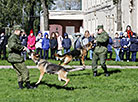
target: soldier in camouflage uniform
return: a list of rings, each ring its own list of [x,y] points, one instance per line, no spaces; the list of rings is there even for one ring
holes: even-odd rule
[[[108,75],[106,64],[105,65],[107,51],[107,47],[109,39],[109,37],[105,30],[103,29],[103,25],[100,25],[96,28],[98,29],[98,33],[94,42],[96,43],[96,46],[94,50],[92,62],[93,76],[97,77],[95,76],[99,75],[97,73],[97,65],[99,59],[100,61],[101,67],[103,68],[105,75],[105,76],[109,76],[109,73]]]
[[[19,25],[15,25],[17,26],[14,26],[14,33],[9,37],[8,42],[8,49],[9,53],[8,58],[8,63],[9,61],[12,65],[18,76],[18,81],[19,89],[23,89],[23,83],[25,82],[28,89],[32,89],[35,88],[30,85],[29,76],[29,72],[25,64],[24,65],[24,60],[22,56],[21,57],[21,52],[25,50],[27,50],[27,48],[25,46],[21,45],[21,42],[19,38],[20,36],[21,31],[21,27]]]

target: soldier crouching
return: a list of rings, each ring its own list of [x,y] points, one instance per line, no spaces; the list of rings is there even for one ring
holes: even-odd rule
[[[104,32],[103,25],[100,25],[97,27],[98,31],[96,38],[94,42],[96,43],[96,46],[94,50],[92,62],[93,75],[95,78],[98,74],[97,73],[97,68],[98,60],[100,60],[101,67],[103,68],[105,75],[105,76],[109,76],[109,73],[107,72],[107,68],[105,63],[106,61],[107,47],[109,39],[109,37],[107,33],[106,32],[105,30]]]
[[[27,89],[33,89],[34,87],[30,85],[29,76],[29,72],[24,62],[24,60],[22,56],[21,57],[21,52],[25,50],[27,50],[27,48],[25,46],[21,45],[21,42],[19,38],[21,34],[21,27],[19,25],[15,25],[14,27],[14,31],[12,35],[9,37],[8,42],[8,49],[9,53],[8,58],[8,62],[11,63],[18,76],[18,81],[19,89],[23,89],[24,88],[23,85],[25,81]]]

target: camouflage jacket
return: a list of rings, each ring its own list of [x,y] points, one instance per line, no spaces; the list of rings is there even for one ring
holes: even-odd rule
[[[24,61],[22,56],[21,55],[22,50],[23,52],[24,47],[25,46],[21,45],[21,42],[18,35],[14,34],[13,34],[9,37],[8,42],[8,51],[9,53],[8,58],[8,62],[12,63],[23,62]]]
[[[109,41],[109,36],[105,31],[100,34],[97,34],[96,39],[96,43],[97,41],[96,46],[94,52],[98,52],[101,53],[106,50],[107,50],[107,46]]]

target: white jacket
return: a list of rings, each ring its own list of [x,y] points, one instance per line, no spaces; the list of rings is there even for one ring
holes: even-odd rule
[[[42,48],[42,38],[37,36],[36,39],[36,44],[35,45],[36,49],[39,48],[43,49]]]

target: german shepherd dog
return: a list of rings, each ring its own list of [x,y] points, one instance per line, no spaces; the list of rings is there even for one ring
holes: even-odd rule
[[[36,63],[37,67],[40,71],[40,75],[39,79],[36,84],[37,86],[39,84],[42,79],[44,74],[46,73],[51,74],[58,74],[58,79],[59,81],[63,80],[67,83],[64,84],[65,87],[67,85],[70,80],[70,79],[67,78],[67,73],[68,75],[67,69],[66,69],[62,66],[54,64],[51,63],[43,59],[40,59],[39,54],[37,54],[33,52],[32,51],[31,56],[32,60]]]
[[[88,50],[91,50],[89,49],[93,48],[93,44],[94,43],[90,42],[88,44],[79,49],[73,50],[69,52],[62,55],[56,54],[54,55],[59,58],[64,58],[60,61],[59,65],[63,65],[62,66],[66,65],[71,61],[73,61],[71,60],[75,57],[79,57],[81,60],[83,65],[83,69],[85,69],[85,66],[84,59],[87,54]]]

